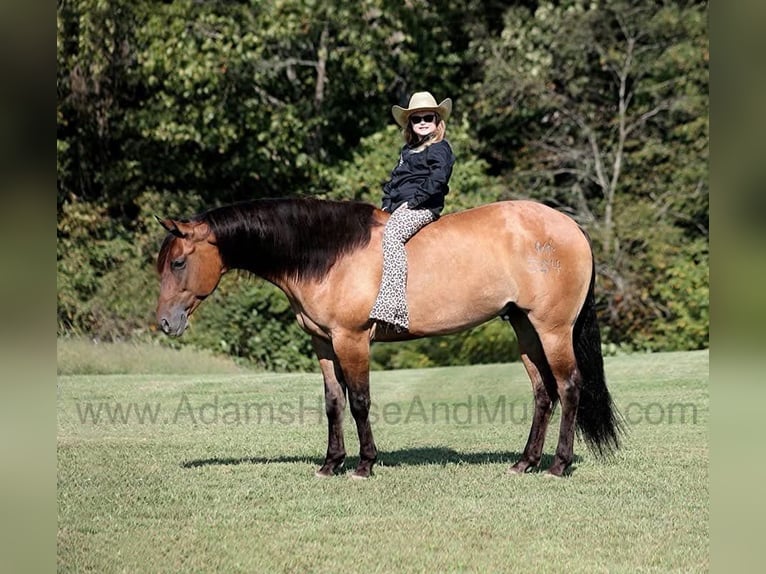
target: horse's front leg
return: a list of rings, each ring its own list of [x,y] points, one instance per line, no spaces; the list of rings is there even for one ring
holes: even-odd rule
[[[325,461],[321,468],[316,472],[316,476],[321,477],[331,476],[343,466],[346,454],[344,442],[343,428],[343,419],[346,399],[345,395],[346,389],[331,343],[316,337],[312,337],[312,343],[320,365],[324,380],[325,402],[326,413],[328,422],[328,443]]]
[[[333,337],[333,347],[347,388],[351,411],[356,423],[360,447],[360,459],[357,467],[351,478],[364,479],[371,476],[373,466],[377,458],[377,449],[374,441],[369,418],[369,414],[371,402],[369,388],[369,361],[370,347],[368,334],[365,332],[356,334],[346,334]]]

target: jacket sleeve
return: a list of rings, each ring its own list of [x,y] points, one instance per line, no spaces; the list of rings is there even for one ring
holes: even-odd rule
[[[391,212],[391,207],[392,201],[390,193],[390,181],[384,183],[382,187],[383,193],[382,203],[381,207],[384,211]]]
[[[391,186],[396,168],[395,166],[391,173],[390,179],[383,184],[382,187],[383,195],[381,208],[385,211],[390,212],[392,211],[391,208],[393,204],[392,190]],[[400,155],[398,159],[397,165],[401,165],[402,161],[402,154],[406,146],[403,146],[400,151]]]
[[[427,161],[430,175],[419,187],[415,192],[413,197],[408,203],[408,208],[416,208],[428,200],[431,196],[438,195],[446,195],[449,189],[448,184],[452,171],[455,158],[450,146],[444,139],[442,141],[427,148]]]

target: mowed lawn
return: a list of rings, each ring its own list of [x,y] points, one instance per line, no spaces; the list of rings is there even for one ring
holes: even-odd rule
[[[630,428],[619,454],[608,460],[596,458],[578,439],[573,473],[564,479],[551,479],[539,472],[513,477],[505,473],[524,447],[530,423],[532,394],[521,364],[492,365],[373,373],[371,385],[374,404],[373,429],[381,455],[372,479],[351,481],[346,473],[324,480],[313,477],[327,445],[319,374],[90,375],[58,377],[58,567],[59,571],[126,572],[220,571],[225,572],[693,572],[709,570],[709,486],[708,476],[709,356],[707,351],[610,357],[605,364],[610,389]],[[358,445],[353,418],[346,412],[347,469],[356,465]],[[548,433],[544,463],[549,463],[559,429],[556,417]]]

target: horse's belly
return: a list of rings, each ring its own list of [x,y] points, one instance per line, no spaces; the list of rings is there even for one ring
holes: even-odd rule
[[[408,277],[407,296],[411,330],[437,334],[456,332],[482,323],[498,315],[508,303],[517,300],[517,288],[514,280],[502,265],[485,254],[478,254],[469,258],[457,256],[441,258],[425,269],[414,269]]]

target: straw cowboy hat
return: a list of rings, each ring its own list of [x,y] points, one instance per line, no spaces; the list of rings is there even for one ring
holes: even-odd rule
[[[438,105],[435,99],[429,92],[416,92],[411,97],[407,108],[403,108],[397,105],[392,106],[392,114],[395,120],[400,127],[405,128],[410,115],[416,112],[432,111],[438,114],[442,121],[446,121],[452,110],[452,101],[449,97],[445,99]]]

